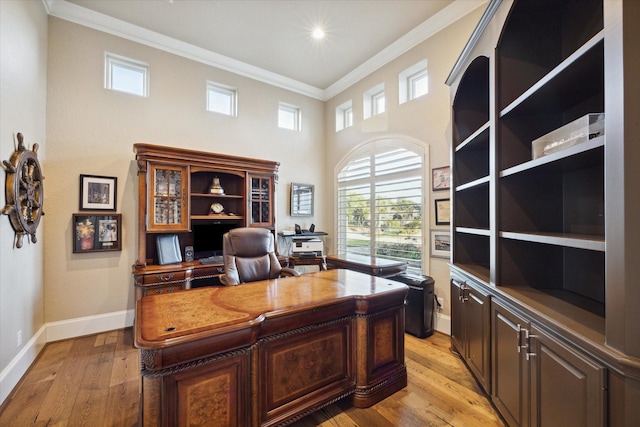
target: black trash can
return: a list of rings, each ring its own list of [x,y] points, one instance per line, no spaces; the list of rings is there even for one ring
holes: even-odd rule
[[[405,331],[420,338],[424,338],[433,334],[434,314],[434,279],[428,276],[416,275],[412,275],[408,273],[402,273],[388,278],[407,284],[409,288],[405,310]]]

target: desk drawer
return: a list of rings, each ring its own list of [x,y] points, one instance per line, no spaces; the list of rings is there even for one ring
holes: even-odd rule
[[[202,268],[194,269],[193,275],[195,279],[199,278],[222,274],[224,273],[224,265],[220,264],[221,265],[213,265]]]
[[[143,275],[143,283],[144,285],[164,283],[169,282],[180,281],[184,281],[186,276],[184,271],[172,271],[168,272],[148,274]]]
[[[152,295],[170,293],[177,292],[182,290],[182,286],[180,285],[171,285],[169,286],[157,286],[146,288],[144,290],[144,295]]]

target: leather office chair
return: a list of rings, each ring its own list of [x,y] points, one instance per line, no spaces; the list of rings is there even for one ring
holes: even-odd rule
[[[282,267],[278,260],[274,250],[274,236],[269,230],[261,228],[235,228],[224,234],[223,239],[223,258],[225,273],[220,276],[221,283],[229,286],[249,282],[276,278],[282,276],[297,276],[301,274],[291,268]]]

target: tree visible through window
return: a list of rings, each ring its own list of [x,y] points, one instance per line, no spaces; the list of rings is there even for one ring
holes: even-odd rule
[[[420,273],[422,269],[423,247],[423,154],[407,149],[379,141],[368,145],[353,155],[346,165],[339,171],[337,179],[338,191],[338,225],[337,248],[340,254],[358,254],[408,262],[410,270]]]

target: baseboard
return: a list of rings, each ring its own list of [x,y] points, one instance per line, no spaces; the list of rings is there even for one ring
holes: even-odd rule
[[[55,341],[103,332],[111,330],[122,329],[133,325],[135,315],[133,310],[122,311],[78,318],[55,322],[51,322],[47,324],[47,342]]]
[[[29,341],[24,346],[20,351],[0,374],[0,405],[2,405],[11,392],[19,382],[20,380],[27,371],[40,352],[44,347],[46,343],[46,325],[43,325]]]
[[[434,322],[434,329],[439,332],[443,333],[447,335],[451,335],[451,317],[440,313],[436,312]]]
[[[134,310],[127,310],[117,312],[47,323],[40,328],[37,332],[25,345],[0,374],[0,406],[6,399],[27,371],[45,345],[49,342],[124,328],[133,325],[134,317]]]

